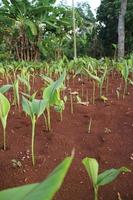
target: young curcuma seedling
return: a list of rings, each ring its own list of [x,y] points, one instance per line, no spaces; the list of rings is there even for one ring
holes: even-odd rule
[[[50,110],[50,106],[54,106],[54,107],[56,111],[61,113],[62,115],[62,111],[64,108],[64,102],[65,101],[61,100],[60,93],[60,91],[66,76],[66,71],[64,71],[58,80],[54,81],[52,79],[48,78],[45,80],[50,83],[43,91],[43,96],[44,100],[46,100],[48,102],[47,107],[47,111],[48,127],[49,132],[51,129],[51,123]],[[62,116],[61,114],[61,118],[62,120]]]
[[[124,99],[127,92],[128,81],[129,73],[129,68],[127,62],[125,61],[122,66],[121,71],[121,73],[125,83],[124,88],[123,95],[123,99]]]
[[[103,73],[102,74],[100,78],[98,75],[94,74],[91,73],[88,69],[84,68],[85,72],[87,72],[90,77],[95,81],[96,81],[99,87],[99,95],[100,99],[102,95],[102,90],[103,84],[106,78],[107,72],[107,66],[105,65]]]
[[[32,163],[34,167],[35,163],[35,159],[34,146],[35,140],[34,142],[35,138],[35,127],[37,119],[42,115],[47,105],[47,101],[43,100],[34,99],[31,101],[27,100],[23,95],[22,97],[22,105],[23,109],[27,115],[28,114],[30,116],[32,125],[32,142],[31,146],[32,158]]]
[[[31,88],[30,83],[30,79],[28,75],[28,78],[24,77],[22,77],[18,75],[19,76],[17,76],[19,81],[26,87],[24,91],[28,93],[30,95]]]
[[[18,106],[19,112],[20,110],[20,104],[19,91],[19,81],[17,78],[13,83],[13,84],[14,98],[13,103],[17,108]]]
[[[6,150],[6,131],[7,119],[10,108],[10,104],[7,98],[1,93],[0,94],[0,117],[3,128],[3,134],[4,138],[3,136],[4,140],[4,150]]]
[[[103,186],[110,183],[116,179],[120,173],[125,172],[131,172],[128,168],[124,167],[118,168],[120,169],[115,169],[113,168],[105,171],[99,174],[98,173],[99,169],[99,165],[96,159],[92,158],[89,158],[87,157],[83,159],[82,162],[85,167],[86,170],[92,182],[94,191],[94,200],[98,200],[98,190],[100,186]]]

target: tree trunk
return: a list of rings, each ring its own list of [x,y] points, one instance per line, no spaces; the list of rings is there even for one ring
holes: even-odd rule
[[[127,6],[127,0],[121,0],[121,4],[120,9],[118,23],[118,58],[120,58],[124,57],[125,53],[125,17]]]
[[[72,7],[73,21],[73,32],[74,46],[74,59],[78,58],[77,57],[77,48],[76,35],[76,22],[75,13],[75,9],[74,0],[72,0]]]

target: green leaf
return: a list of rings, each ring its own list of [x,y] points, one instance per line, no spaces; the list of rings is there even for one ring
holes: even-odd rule
[[[50,77],[43,75],[41,75],[41,78],[45,80],[45,81],[49,83],[53,83],[53,81]]]
[[[35,189],[34,188],[39,184],[37,183],[35,184],[26,185],[22,186],[13,188],[4,190],[2,191],[0,191],[0,199],[3,200],[9,200],[11,197],[12,196],[14,200],[22,200],[25,195],[31,191]]]
[[[130,170],[129,169],[125,167],[122,167],[118,169],[111,169],[107,170],[102,173],[98,175],[97,185],[100,186],[102,186],[110,183],[115,180],[120,173],[125,172],[130,172]]]
[[[28,93],[20,92],[31,101],[34,101],[32,100],[36,98],[35,97],[38,91],[35,91],[32,95],[26,94]]]
[[[53,23],[49,21],[46,20],[45,23],[51,26],[51,27],[58,28],[58,26],[54,24],[54,21]]]
[[[25,113],[26,112],[32,119],[32,111],[31,106],[31,102],[28,100],[23,96],[22,97],[22,107]]]
[[[4,95],[0,93],[0,117],[3,127],[6,128],[7,117],[10,109],[10,104],[8,100]]]
[[[86,69],[86,68],[83,69],[87,72],[90,77],[99,83],[101,82],[101,80],[98,76],[94,75],[90,72],[88,72],[90,71]]]
[[[58,105],[60,102],[61,101],[60,96],[60,90],[59,90],[62,86],[64,80],[65,80],[66,73],[64,70],[64,72],[60,77],[59,79],[54,82],[52,82],[49,86],[44,89],[43,94],[43,98],[50,103],[48,104],[50,105]]]
[[[28,93],[30,93],[31,85],[30,87],[30,82],[25,78],[23,78],[18,75],[18,79],[25,85],[26,85]]]
[[[3,200],[9,200],[12,195],[13,199],[14,200],[50,200],[54,197],[55,193],[59,190],[62,184],[68,170],[72,162],[73,158],[74,157],[66,157],[63,162],[57,166],[54,170],[48,177],[48,178],[41,183],[37,184],[33,184],[15,188],[1,191],[0,194],[0,199]]]
[[[15,104],[18,104],[19,107],[19,80],[17,78],[14,82],[13,86],[14,90]],[[17,101],[17,102],[16,103],[16,101]]]
[[[35,24],[35,22],[34,24],[31,20],[27,19],[26,20],[25,22],[26,24],[30,29],[31,33],[35,36],[37,35],[37,28]]]
[[[27,100],[23,95],[22,98],[22,106],[24,111],[25,111],[32,119],[35,114],[37,118],[42,114],[47,106],[47,102],[46,100],[42,100],[34,99],[31,101]]]
[[[0,117],[3,116],[1,117],[5,117],[8,113],[10,109],[10,104],[8,100],[4,95],[0,93]]]
[[[96,160],[96,159],[86,157],[86,158],[83,159],[82,162],[85,167],[87,172],[88,172],[88,174],[90,177],[94,186],[97,184],[98,172],[99,166],[97,161]]]
[[[125,81],[127,81],[129,74],[129,68],[126,62],[125,62],[124,66],[123,66],[121,71],[123,78],[124,76]]]
[[[37,118],[42,114],[47,106],[47,101],[43,100],[34,99],[32,102],[32,105],[31,103],[33,113],[37,116]]]
[[[4,93],[8,91],[12,86],[11,84],[6,84],[8,85],[2,85],[4,86],[0,87],[0,93],[4,94]]]
[[[117,47],[117,44],[112,44],[113,47],[116,51]]]

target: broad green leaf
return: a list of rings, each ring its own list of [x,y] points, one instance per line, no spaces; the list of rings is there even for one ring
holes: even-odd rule
[[[44,112],[44,111],[47,106],[47,102],[46,100],[42,100],[34,99],[31,101],[27,100],[23,95],[22,97],[22,106],[24,111],[25,111],[32,119],[35,114],[37,118],[38,117]]]
[[[54,108],[56,112],[62,112],[60,111],[64,110],[65,105],[64,107],[64,102],[65,101],[61,100],[57,103],[59,104],[56,104]]]
[[[24,196],[33,190],[34,190],[35,187],[38,186],[38,183],[34,184],[26,185],[22,186],[13,188],[4,190],[2,191],[0,191],[0,200],[7,200],[11,199],[12,196],[14,200],[22,200]]]
[[[14,94],[16,99],[14,100],[18,102],[14,102],[17,103],[19,106],[19,80],[17,78],[14,82],[13,86],[14,88]]]
[[[46,20],[45,23],[51,26],[51,27],[58,28],[58,26],[54,24],[54,21],[53,23],[49,21]]]
[[[51,83],[53,83],[53,81],[50,77],[43,75],[41,75],[41,79],[42,77],[46,82]]]
[[[42,114],[47,106],[47,101],[43,100],[34,99],[31,104],[32,108],[32,112],[38,117]]]
[[[28,93],[30,93],[31,85],[30,87],[30,83],[26,78],[20,77],[18,74],[18,79],[25,85],[26,85]]]
[[[8,100],[4,95],[0,93],[0,117],[3,127],[6,128],[7,117],[10,109],[10,104]]]
[[[63,162],[57,166],[54,170],[48,177],[48,178],[41,183],[37,184],[33,184],[15,188],[6,190],[0,192],[0,199],[3,200],[9,200],[12,195],[13,199],[14,200],[50,200],[54,197],[55,193],[59,190],[62,184],[68,170],[72,162],[73,158],[74,157],[66,157]]]
[[[82,162],[85,167],[87,172],[88,172],[88,174],[90,177],[94,186],[95,185],[97,184],[98,172],[99,166],[97,161],[96,160],[96,159],[86,157],[86,158],[83,159]]]
[[[33,117],[32,112],[31,106],[31,102],[28,100],[23,96],[22,97],[22,107],[24,111],[25,112],[32,118]]]
[[[11,84],[6,84],[8,85],[4,85],[0,87],[0,93],[4,94],[4,93],[8,91],[12,86]]]
[[[58,105],[59,101],[61,100],[60,97],[60,92],[59,90],[62,86],[64,80],[65,80],[66,73],[64,70],[64,72],[57,81],[51,83],[49,86],[44,89],[43,94],[43,98],[49,102],[49,105]]]
[[[0,93],[0,117],[5,117],[8,113],[10,109],[10,104],[8,100],[4,95]]]
[[[35,97],[38,91],[35,92],[31,95],[30,95],[26,93],[22,92],[20,93],[26,97],[31,101],[34,99],[35,99]]]
[[[98,76],[94,75],[90,72],[88,72],[90,71],[86,69],[86,68],[83,69],[87,72],[90,77],[99,83],[101,82],[101,80]]]
[[[27,79],[23,78],[18,75],[18,78],[21,82],[27,86],[28,86],[29,82],[28,83]]]
[[[115,180],[120,173],[125,172],[130,172],[130,170],[125,167],[122,167],[118,169],[111,169],[107,170],[102,173],[98,175],[97,186],[100,186],[108,184]]]
[[[36,36],[37,34],[37,28],[35,24],[35,22],[34,24],[31,20],[27,19],[26,20],[25,22],[28,27],[29,27],[32,34],[32,35]]]

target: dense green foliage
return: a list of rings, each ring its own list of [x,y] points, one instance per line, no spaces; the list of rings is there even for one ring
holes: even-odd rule
[[[2,3],[0,7],[0,60],[10,59],[23,60],[44,60],[59,59],[63,57],[64,55],[71,59],[73,58],[73,33],[72,10],[71,6],[66,6],[65,4],[61,3],[55,6],[55,0],[49,0],[45,1],[39,0],[34,1],[24,0],[2,0]],[[97,12],[96,19],[94,16],[87,2],[77,4],[75,9],[76,13],[76,26],[77,48],[78,57],[83,56],[101,57],[108,56],[114,56],[116,49],[112,44],[117,44],[118,36],[118,19],[120,7],[120,0],[111,1],[113,0],[102,0]],[[130,54],[133,50],[133,30],[131,25],[133,20],[133,5],[132,0],[128,0],[126,16],[126,54]]]
[[[102,0],[97,12],[97,21],[99,22],[98,31],[98,39],[102,41],[101,42],[103,49],[103,56],[113,56],[114,54],[115,49],[113,48],[112,44],[117,44],[118,36],[118,28],[117,30],[118,24],[118,18],[120,7],[120,1],[118,0]],[[126,38],[125,42],[126,44],[126,54],[128,54],[132,52],[133,50],[133,30],[131,25],[133,20],[133,4],[132,0],[128,0],[126,16],[125,28]]]

